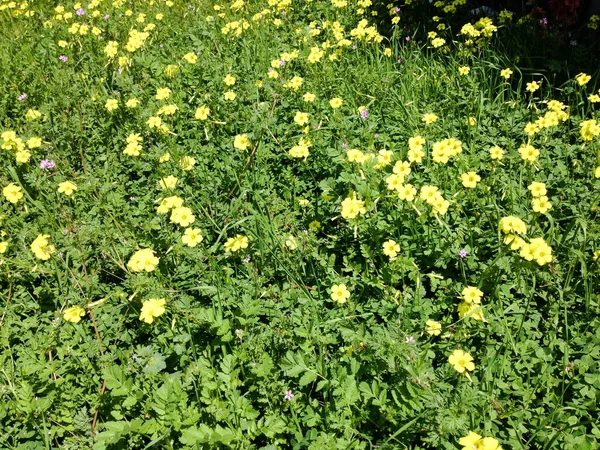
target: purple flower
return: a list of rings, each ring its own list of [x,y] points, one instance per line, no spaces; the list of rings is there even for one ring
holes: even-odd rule
[[[43,169],[53,169],[56,165],[57,164],[53,161],[48,159],[45,159],[40,162],[40,168]]]
[[[380,136],[377,132],[374,136],[375,139],[378,139]]]
[[[345,149],[348,147],[348,144],[344,142],[344,143],[341,144],[341,146],[344,150]]]
[[[64,55],[60,55],[62,56],[59,56],[59,59],[64,63],[66,63],[68,61],[68,57]]]
[[[468,253],[466,249],[461,249],[459,252],[459,256],[460,258],[464,258],[466,257]]]
[[[398,58],[397,63],[402,63],[403,59],[402,61],[402,58]]]
[[[136,199],[136,197],[132,196],[130,196],[129,199],[131,201],[135,201]]]
[[[124,69],[123,67],[119,67],[118,70],[119,74],[121,74]]]
[[[248,263],[250,262],[251,258],[252,257],[248,256],[242,260],[243,262]]]
[[[546,18],[541,18],[539,22],[542,27],[546,27],[548,24],[548,19]]]
[[[355,44],[351,47],[356,50],[357,49],[357,45]]]
[[[27,94],[26,93],[22,93],[18,98],[19,101],[22,101],[26,99],[27,98]]]
[[[366,119],[368,116],[368,111],[366,109],[362,109],[361,111],[360,109],[360,116],[364,119]]]
[[[76,10],[76,14],[79,16],[83,16],[85,14],[85,10],[82,8],[80,8]]]
[[[407,336],[405,339],[405,343],[410,344],[415,343],[415,339],[411,336]]]
[[[284,395],[285,400],[290,401],[294,398],[294,395],[291,390],[287,390],[285,393],[285,397]]]
[[[108,15],[107,13],[103,18],[105,19],[103,20],[108,20],[110,17],[109,13]]]
[[[395,8],[393,12],[394,14],[398,14],[401,10],[398,6],[397,8]]]
[[[286,60],[285,59],[281,59],[279,63],[280,67],[282,67],[286,64]]]
[[[409,35],[408,37],[407,35],[405,39],[407,42],[411,40],[411,36]]]

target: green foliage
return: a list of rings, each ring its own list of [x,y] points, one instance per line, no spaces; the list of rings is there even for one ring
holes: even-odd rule
[[[2,138],[1,188],[16,184],[24,196],[14,203],[4,190],[0,202],[0,448],[370,449],[456,449],[469,431],[497,439],[504,449],[600,449],[597,400],[600,393],[599,228],[598,132],[587,141],[581,131],[588,119],[597,125],[596,72],[586,85],[570,80],[558,85],[552,72],[536,73],[516,60],[503,27],[469,45],[447,19],[446,43],[436,50],[417,18],[432,13],[420,3],[404,6],[399,17],[389,6],[362,1],[262,1],[237,3],[115,1],[86,4],[0,3],[0,131]],[[552,258],[540,264],[507,245],[498,222],[512,215],[528,224],[522,239],[542,238],[552,249]],[[404,182],[418,189],[414,201],[403,200],[387,184],[396,162],[409,160],[409,138],[423,136],[423,161],[412,161]],[[164,198],[177,196],[194,214],[194,222],[185,226],[157,210]],[[482,321],[457,310],[464,287],[480,288]],[[564,103],[564,117],[528,136],[523,128],[549,115],[551,98]],[[460,139],[463,151],[444,163],[435,161],[436,143],[448,138]],[[544,182],[552,208],[542,213],[532,208],[531,182]],[[458,373],[447,359],[457,349],[472,355],[476,369]],[[419,196],[422,186],[437,186],[448,211],[437,209]],[[130,260],[140,249],[152,249],[159,260],[138,271]],[[523,160],[518,149],[528,142],[541,152],[532,164]],[[149,33],[138,49],[127,50],[131,29]],[[343,205],[355,194],[365,211],[351,218]],[[131,135],[140,133],[140,155],[123,154]],[[475,171],[482,179],[471,189],[462,184],[460,175]],[[201,229],[202,241],[190,247],[185,229]],[[337,301],[332,286],[345,285],[350,297]],[[289,151],[308,139],[306,159]],[[58,190],[65,181],[77,185],[71,196]],[[313,47],[324,51],[321,61],[309,63]],[[159,116],[166,129],[150,128],[148,119]],[[35,248],[31,243],[45,234],[50,247]],[[246,134],[251,144],[243,151],[235,137]],[[385,252],[385,242],[398,243],[397,256]],[[296,112],[308,112],[307,124],[295,124]],[[490,156],[493,145],[505,150],[501,161]],[[160,181],[173,175],[177,185],[163,189]],[[111,40],[119,44],[114,57],[104,51]],[[169,99],[156,99],[157,89],[169,87]],[[202,105],[211,108],[207,118],[195,118]],[[439,120],[425,125],[423,114],[435,113]],[[296,90],[288,84],[296,75],[304,81]],[[527,92],[530,81],[541,82],[539,91]],[[169,104],[178,107],[172,116],[160,110]],[[17,159],[22,150],[31,152],[28,163]],[[329,99],[342,98],[342,107],[332,109]],[[384,37],[372,25],[375,10]],[[237,78],[232,86],[223,83],[227,73]],[[112,112],[105,107],[111,98],[119,102]],[[54,169],[39,165],[45,160],[55,161]],[[236,100],[225,100],[226,91],[236,92]],[[308,91],[317,97],[312,103],[303,98]],[[26,145],[37,136],[42,145]],[[362,151],[353,162],[351,149]],[[437,334],[428,321],[440,324]]]

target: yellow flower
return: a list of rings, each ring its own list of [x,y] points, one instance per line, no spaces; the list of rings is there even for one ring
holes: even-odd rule
[[[466,66],[461,66],[463,67],[459,67],[458,71],[460,75],[465,76],[469,74],[470,72],[470,67]]]
[[[167,214],[171,209],[181,207],[183,204],[183,200],[179,197],[175,196],[171,196],[163,199],[159,202],[161,202],[156,211],[161,214]]]
[[[195,119],[198,120],[202,120],[202,121],[207,119],[210,113],[210,109],[205,105],[202,105],[196,110],[195,115]]]
[[[306,102],[313,102],[316,98],[315,94],[313,94],[309,92],[308,92],[303,95],[303,100]]]
[[[106,54],[108,58],[112,58],[117,55],[118,49],[118,42],[114,41],[109,41],[107,45],[104,48],[104,53]]]
[[[3,193],[4,197],[11,203],[16,204],[23,196],[22,188],[14,183],[11,183],[5,187],[4,186]]]
[[[402,200],[410,202],[414,201],[417,191],[415,187],[410,184],[405,184],[407,185],[403,185],[396,189],[399,199]]]
[[[160,188],[163,190],[170,189],[174,189],[176,186],[178,179],[172,175],[168,176],[160,179],[158,183]]]
[[[31,157],[31,153],[29,151],[25,150],[18,150],[15,154],[15,158],[16,162],[21,163],[28,163]]]
[[[224,83],[228,86],[233,86],[236,82],[236,78],[230,74],[227,74],[223,80]]]
[[[67,321],[74,323],[77,323],[81,321],[81,316],[82,318],[85,314],[85,309],[79,306],[73,306],[68,308],[64,311],[63,318],[66,322]]]
[[[472,171],[468,172],[467,172],[460,175],[461,181],[464,187],[469,188],[475,188],[477,183],[481,180],[481,178],[476,172]]]
[[[481,305],[475,303],[461,302],[457,308],[458,314],[460,318],[468,318],[484,322],[486,322],[485,318],[483,314],[483,309]]]
[[[439,193],[438,191],[438,187],[429,185],[424,185],[421,187],[420,194],[420,199],[428,203],[431,203],[436,197]]]
[[[483,292],[476,287],[468,286],[463,288],[461,295],[462,300],[467,303],[472,303],[479,304],[483,296]]]
[[[157,117],[159,115],[174,115],[179,108],[174,104],[170,104],[172,105],[165,105],[160,108],[159,109],[156,113]]]
[[[591,79],[591,76],[584,73],[579,73],[575,78],[576,82],[581,86],[583,86],[587,84]]]
[[[596,121],[592,119],[593,120],[588,120],[580,122],[580,135],[584,141],[590,141],[600,134],[600,125]]]
[[[71,196],[78,188],[76,184],[69,181],[67,181],[59,183],[58,187],[58,191],[59,193],[63,193],[68,196]]]
[[[529,122],[531,123],[527,123],[524,129],[525,134],[529,135],[527,136],[532,136],[539,131],[539,127],[537,124],[533,123]]]
[[[470,432],[467,435],[459,439],[459,444],[464,448],[461,450],[478,450],[479,448],[478,444],[479,444],[483,436],[476,434],[478,433]]]
[[[422,117],[422,121],[426,124],[430,124],[435,122],[438,120],[438,116],[432,113],[425,113]]]
[[[149,128],[160,128],[162,124],[162,120],[160,117],[156,116],[151,116],[146,122]]]
[[[159,263],[159,258],[154,255],[154,250],[148,248],[146,249],[141,249],[134,253],[131,257],[127,264],[130,269],[135,272],[139,272],[143,271],[150,272],[154,270]]]
[[[236,135],[234,139],[234,148],[238,149],[242,151],[246,151],[251,144],[250,140],[246,134],[242,134],[240,135]]]
[[[197,61],[197,55],[191,52],[190,53],[186,53],[183,57],[189,64],[195,64]]]
[[[8,242],[4,241],[2,242],[0,242],[0,254],[2,254],[6,252],[8,248]]]
[[[543,238],[535,238],[530,240],[530,243],[523,244],[520,250],[519,255],[528,261],[532,261],[534,260],[541,266],[548,263],[552,262],[552,248],[545,242]]]
[[[504,150],[498,146],[494,146],[489,149],[489,151],[491,159],[496,160],[502,160],[504,154]]]
[[[298,245],[296,240],[294,236],[289,236],[285,242],[285,246],[290,250],[293,250],[297,249]]]
[[[308,121],[308,113],[298,111],[295,115],[294,120],[295,123],[300,126],[304,126]]]
[[[522,144],[518,150],[521,157],[524,161],[527,161],[531,163],[535,162],[537,158],[539,155],[539,150],[535,149],[531,144]]]
[[[31,109],[28,109],[25,116],[28,121],[35,120],[41,117],[42,115],[42,113],[40,111]]]
[[[538,90],[540,87],[539,83],[535,81],[531,82],[528,82],[526,85],[526,89],[527,91],[532,93]]]
[[[333,285],[330,290],[331,292],[331,299],[335,302],[337,302],[341,304],[346,303],[350,296],[351,295],[345,284],[341,284],[337,285]]]
[[[342,106],[343,102],[344,101],[340,98],[336,97],[330,100],[329,103],[331,107],[331,108],[336,109]]]
[[[166,302],[164,298],[152,298],[143,302],[141,311],[139,319],[149,324],[153,323],[154,318],[161,316],[165,311],[165,306]]]
[[[393,190],[397,191],[401,188],[403,187],[404,180],[404,176],[397,174],[392,174],[386,178],[387,187],[389,190]]]
[[[236,252],[241,249],[244,249],[248,247],[248,238],[243,235],[237,235],[232,238],[228,238],[224,245],[226,252]]]
[[[54,246],[49,244],[48,241],[49,235],[38,235],[35,240],[31,243],[30,247],[32,251],[38,259],[44,260],[48,260],[55,251],[56,250]]]
[[[500,73],[503,78],[508,79],[510,78],[513,72],[510,68],[504,68]]]
[[[435,336],[439,336],[441,333],[442,327],[441,323],[438,322],[433,320],[427,320],[426,324],[427,326],[425,330],[429,335]]]
[[[235,100],[236,96],[236,93],[232,91],[226,91],[224,94],[224,99],[227,100],[231,101]]]
[[[110,112],[118,108],[118,101],[115,99],[108,99],[105,104],[105,106],[106,110]]]
[[[400,246],[393,240],[389,240],[383,243],[383,254],[389,257],[390,259],[394,259],[397,255],[400,250]]]
[[[502,448],[497,440],[491,437],[484,437],[478,445],[478,450],[502,450]]]
[[[365,162],[368,158],[368,156],[366,155],[361,151],[357,149],[349,149],[346,155],[349,162],[356,162],[361,164]]]
[[[165,87],[163,88],[161,88],[157,89],[157,91],[155,97],[158,100],[165,100],[169,98],[171,94],[171,90],[169,88]]]
[[[374,168],[381,169],[390,164],[393,155],[393,151],[383,149],[378,152],[377,159],[377,163]]]
[[[126,107],[130,109],[136,108],[139,104],[139,100],[138,100],[134,98],[129,98],[126,103]]]
[[[309,229],[314,232],[318,232],[321,227],[321,223],[320,222],[315,220],[310,223],[309,224]]]
[[[393,173],[398,175],[404,178],[405,177],[409,175],[411,171],[410,164],[409,162],[400,160],[395,163],[395,164],[393,168]]]
[[[499,226],[499,230],[502,230],[505,234],[514,233],[523,234],[523,235],[527,233],[527,227],[525,223],[519,218],[514,216],[507,216],[500,219]]]
[[[453,354],[449,356],[448,361],[454,368],[454,369],[460,373],[464,373],[467,371],[474,371],[475,367],[472,356],[459,349],[455,349]]]
[[[184,233],[181,239],[182,243],[190,247],[194,247],[203,241],[203,237],[201,233],[201,229],[197,228],[187,228]]]
[[[594,173],[594,177],[596,178],[600,178],[600,166],[597,166],[595,169]]]
[[[32,137],[28,140],[27,140],[26,144],[29,149],[32,149],[41,147],[42,143],[42,142],[41,138],[37,137]]]
[[[364,201],[358,200],[357,201],[356,194],[354,191],[351,195],[342,201],[341,210],[341,214],[343,218],[348,219],[352,219],[356,218],[360,214],[366,214],[366,209],[364,206]]]
[[[307,61],[312,64],[319,62],[323,57],[325,53],[325,52],[318,47],[312,47],[310,51],[308,58],[307,56]]]
[[[442,46],[446,43],[445,39],[439,37],[435,37],[437,38],[432,39],[431,43],[434,48],[438,48]]]
[[[191,171],[196,163],[196,159],[190,156],[183,156],[179,161],[179,165],[182,170],[185,171]]]
[[[195,217],[191,209],[187,207],[180,206],[175,208],[171,212],[170,221],[183,227],[187,227],[195,221]]]
[[[532,196],[535,197],[545,196],[547,192],[546,185],[542,182],[538,182],[534,181],[528,186],[528,190],[530,191]]]
[[[391,57],[392,53],[392,50],[389,48],[385,48],[384,51],[384,55],[387,57]]]
[[[541,214],[545,214],[546,212],[552,208],[552,206],[548,199],[548,197],[544,195],[542,195],[532,200],[532,207],[533,211]]]
[[[159,159],[159,163],[164,163],[169,161],[170,159],[170,153],[166,152],[168,153],[163,154]]]

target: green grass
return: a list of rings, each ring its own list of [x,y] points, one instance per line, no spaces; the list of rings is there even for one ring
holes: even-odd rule
[[[598,118],[597,106],[587,98],[597,90],[597,72],[586,86],[548,70],[537,70],[525,56],[517,61],[519,33],[531,33],[532,24],[502,27],[471,51],[455,28],[440,32],[447,44],[435,50],[427,34],[437,23],[411,20],[426,11],[420,3],[404,8],[397,26],[383,7],[376,22],[391,33],[378,44],[350,35],[363,17],[375,24],[369,8],[357,15],[358,1],[339,9],[330,2],[248,2],[238,12],[227,3],[215,12],[215,2],[110,4],[81,5],[86,14],[78,18],[73,3],[63,5],[74,17],[59,19],[53,5],[41,1],[21,10],[0,2],[0,133],[13,130],[23,142],[38,136],[43,142],[27,163],[16,162],[16,143],[0,138],[4,163],[0,169],[0,188],[15,183],[24,195],[14,204],[0,195],[0,241],[8,244],[0,259],[0,448],[51,448],[462,449],[459,440],[470,432],[495,439],[505,449],[600,449],[597,402],[600,393],[599,278],[594,252],[600,250],[598,159],[599,137],[583,141],[580,123]],[[401,199],[386,183],[396,161],[408,160],[409,138],[419,135],[426,139],[423,161],[413,163],[404,183],[437,186],[449,208],[439,213],[417,195],[413,203]],[[524,239],[541,238],[553,249],[550,263],[529,262],[503,242],[500,219],[515,215],[528,225]],[[176,195],[191,209],[204,240],[193,248],[181,242],[185,229],[155,211],[163,198]],[[566,120],[527,137],[523,127],[547,113],[549,99],[561,100],[569,109]],[[467,285],[481,289],[484,321],[457,314],[461,293]],[[444,164],[434,161],[434,144],[448,137],[462,141],[462,151]],[[382,149],[394,152],[385,167],[347,160],[349,148],[377,156]],[[532,210],[531,182],[545,182],[552,208],[542,214]],[[153,270],[136,272],[129,262],[135,252],[149,247],[160,260]],[[447,359],[458,348],[472,355],[476,368],[467,376],[456,371]],[[130,28],[141,29],[155,23],[141,49],[125,51]],[[339,21],[349,45],[339,47],[330,26],[311,37],[309,23],[324,29],[324,21]],[[166,304],[150,324],[139,319],[145,301],[163,298]],[[365,213],[348,219],[341,203],[353,193],[364,202]],[[173,116],[161,115],[168,132],[151,129],[146,123],[164,105],[179,108]],[[30,245],[40,235],[48,235],[48,260],[37,259]],[[278,79],[268,77],[271,62],[296,49],[299,57],[278,68]],[[245,19],[250,26],[238,37],[221,33],[223,25]],[[308,158],[293,158],[288,151],[303,138],[311,141]],[[518,148],[529,142],[541,152],[533,164],[522,160]],[[132,133],[142,136],[140,156],[122,154]],[[344,304],[332,300],[331,286],[345,284],[351,295]],[[320,63],[308,63],[310,48],[330,42]],[[474,170],[482,178],[473,189],[462,186],[460,175]],[[248,237],[248,247],[227,252],[226,242],[239,235]],[[401,247],[395,259],[383,254],[383,244],[391,239]],[[161,191],[158,181],[172,174],[179,180],[173,189]],[[245,152],[234,147],[235,136],[245,133],[251,142]],[[309,131],[293,122],[297,111],[309,113]],[[88,35],[68,33],[72,22],[91,25]],[[102,51],[110,40],[118,42],[118,53],[112,60]],[[66,180],[78,185],[70,197],[56,190]],[[207,121],[193,118],[201,104],[211,108]],[[76,305],[84,309],[77,323],[64,314]],[[156,100],[156,90],[167,86],[172,91],[168,101]],[[283,86],[296,75],[304,79],[298,91]],[[505,149],[502,161],[489,158],[493,145]],[[427,333],[429,319],[442,325],[440,335]],[[191,171],[181,169],[183,156],[196,159]],[[424,113],[435,113],[439,119],[428,126],[421,120]],[[541,80],[541,89],[531,95],[525,84]],[[119,107],[110,113],[105,107],[107,99],[118,99]],[[28,121],[27,110],[40,110],[42,117]],[[199,57],[194,65],[182,59],[190,51]],[[54,169],[39,168],[45,158],[57,163]],[[337,110],[328,103],[335,96],[344,101]],[[223,84],[227,73],[236,77],[235,86]],[[139,99],[137,109],[124,106],[129,98]],[[233,102],[222,97],[229,89],[238,95]],[[507,67],[514,71],[507,81],[499,73]],[[165,70],[172,63],[179,69],[171,78]],[[314,103],[302,100],[306,91],[316,95]],[[129,56],[130,63],[119,68],[118,57]],[[468,76],[458,75],[462,66],[471,67]],[[335,62],[328,59],[338,47],[341,51]],[[366,106],[368,117],[362,118],[357,108]],[[267,8],[264,18],[252,17]]]

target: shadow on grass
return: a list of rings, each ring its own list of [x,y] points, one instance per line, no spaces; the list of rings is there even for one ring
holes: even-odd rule
[[[465,41],[458,34],[465,23],[474,23],[482,17],[491,17],[498,30],[484,51],[490,51],[508,66],[519,66],[524,73],[544,75],[554,86],[559,86],[581,72],[596,74],[600,68],[600,33],[596,30],[589,28],[590,20],[594,13],[600,15],[600,1],[592,0],[571,0],[580,4],[578,10],[567,19],[558,21],[553,18],[554,12],[548,9],[548,2],[537,2],[540,6],[531,6],[520,0],[493,0],[468,2],[451,14],[444,13],[443,8],[436,7],[437,1],[415,0],[409,5],[405,5],[405,1],[395,1],[397,14],[400,19],[398,26],[402,36],[413,36],[422,41],[426,41],[428,32],[435,31],[448,41]],[[390,39],[394,31],[391,21],[389,2],[377,0],[374,4],[378,13],[375,17],[380,32]],[[512,20],[500,25],[499,15],[505,8],[513,13]],[[437,28],[441,24],[446,28],[441,31]],[[478,55],[483,50],[479,50],[473,54]],[[570,3],[565,0],[560,5]],[[445,5],[453,3],[446,0]]]

